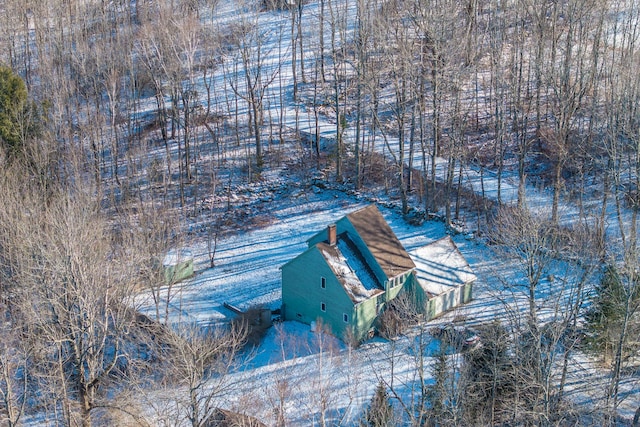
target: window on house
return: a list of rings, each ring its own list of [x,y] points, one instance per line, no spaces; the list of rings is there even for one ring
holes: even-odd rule
[[[343,320],[346,324],[347,323],[349,322],[349,318],[348,314],[344,313],[343,314]]]
[[[297,318],[302,318],[302,315],[299,313],[296,314]]]
[[[323,302],[321,302],[321,311],[325,312],[326,310],[326,304]]]
[[[326,279],[325,277],[321,277],[321,288],[324,289],[326,288]]]

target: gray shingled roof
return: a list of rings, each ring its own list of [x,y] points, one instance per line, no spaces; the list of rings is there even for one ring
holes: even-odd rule
[[[358,233],[379,265],[388,278],[392,278],[408,270],[415,268],[415,265],[411,258],[376,206],[372,204],[362,209],[347,215],[347,217]]]

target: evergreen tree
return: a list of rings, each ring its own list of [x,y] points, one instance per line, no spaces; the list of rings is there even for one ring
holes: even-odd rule
[[[21,148],[27,138],[36,135],[39,131],[41,115],[41,110],[36,103],[28,100],[28,94],[26,86],[21,77],[13,72],[12,69],[6,66],[0,65],[0,144],[9,152],[14,152]]]
[[[587,323],[588,341],[589,348],[594,352],[602,355],[607,363],[612,359],[625,315],[626,303],[629,291],[625,286],[625,280],[616,267],[611,265],[606,267],[600,283],[595,287],[591,306],[585,315]],[[634,313],[640,304],[640,286],[631,286],[634,295],[630,295]],[[638,328],[640,324],[637,319],[631,322],[632,329]],[[625,355],[633,350],[625,342]]]
[[[11,147],[16,147],[19,143],[21,139],[20,123],[20,117],[27,103],[27,90],[23,80],[8,67],[4,66],[0,66],[0,139],[7,145]]]
[[[393,420],[393,408],[384,384],[380,382],[377,387],[366,414],[366,420],[368,425],[372,427],[390,427],[394,425]]]
[[[440,351],[437,355],[435,359],[433,370],[434,384],[430,389],[428,399],[433,417],[438,418],[442,417],[444,413],[445,390],[449,375],[449,369],[446,355],[444,351]]]

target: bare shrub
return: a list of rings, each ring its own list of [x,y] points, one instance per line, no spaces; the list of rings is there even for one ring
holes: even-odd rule
[[[417,308],[409,295],[405,292],[401,292],[395,299],[387,303],[386,307],[377,320],[377,329],[379,334],[383,337],[387,339],[393,338],[398,336],[405,332],[408,328],[416,324],[420,318]]]
[[[260,0],[260,9],[263,11],[274,11],[287,10],[295,8],[297,4],[300,0]]]

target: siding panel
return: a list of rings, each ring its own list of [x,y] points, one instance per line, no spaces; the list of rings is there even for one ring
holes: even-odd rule
[[[311,247],[301,255],[282,267],[282,279],[283,319],[288,320],[296,320],[307,324],[320,319],[325,326],[329,328],[334,335],[343,338],[349,326],[343,319],[343,314],[347,313],[351,321],[354,317],[354,306],[341,285],[336,278],[317,248]],[[321,303],[325,303],[326,311],[321,311]],[[323,276],[326,280],[324,289],[321,285]]]

